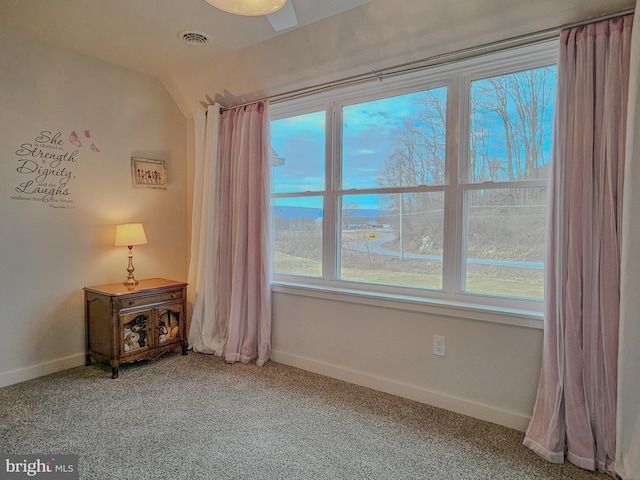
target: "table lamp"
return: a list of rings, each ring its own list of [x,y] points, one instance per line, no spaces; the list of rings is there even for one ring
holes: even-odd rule
[[[115,246],[127,246],[129,250],[128,257],[128,265],[127,269],[128,275],[127,279],[122,283],[124,285],[132,287],[137,285],[139,283],[134,277],[133,273],[134,269],[133,262],[133,245],[139,245],[146,244],[147,240],[142,223],[133,223],[129,224],[116,225],[116,231]]]

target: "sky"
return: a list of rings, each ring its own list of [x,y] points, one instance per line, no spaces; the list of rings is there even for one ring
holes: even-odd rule
[[[419,106],[419,99],[425,92],[417,92],[410,94],[378,100],[343,107],[343,137],[342,141],[343,189],[377,187],[377,178],[394,147],[394,134],[401,130],[407,117],[415,117],[418,111],[425,109]],[[284,165],[273,167],[273,192],[278,193],[323,191],[325,187],[325,132],[326,114],[324,110],[272,121],[271,126],[272,146],[278,156],[285,159]],[[275,205],[309,206],[315,208],[322,208],[322,196],[301,198],[280,198],[275,201]],[[382,195],[358,196],[361,208],[384,208]],[[446,95],[446,86],[435,89],[442,98]]]
[[[375,187],[378,174],[391,151],[393,134],[402,126],[403,119],[416,109],[414,99],[418,94],[412,94],[344,107],[343,112],[344,138],[343,147],[344,169],[344,188],[360,188]],[[274,192],[300,192],[324,189],[325,149],[325,128],[326,112],[320,111],[303,115],[271,121],[272,146],[279,156],[285,158],[285,165],[273,168],[273,178]]]

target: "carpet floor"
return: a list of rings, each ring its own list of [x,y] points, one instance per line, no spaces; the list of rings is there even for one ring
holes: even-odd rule
[[[531,479],[606,480],[604,475],[584,471],[570,464],[556,465],[544,461],[522,445],[523,433],[510,429],[273,362],[259,368],[252,364],[227,364],[219,358],[190,352],[187,356],[171,353],[157,360],[121,366],[119,379],[111,380],[108,366],[80,367],[0,389],[0,454],[78,454],[80,478],[101,480],[156,479],[214,480],[287,479],[341,480],[346,479],[432,479],[463,480],[490,479],[527,480]]]

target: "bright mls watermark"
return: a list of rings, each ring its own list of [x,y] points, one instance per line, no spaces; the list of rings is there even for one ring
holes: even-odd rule
[[[78,455],[0,455],[0,480],[20,479],[45,478],[49,480],[79,480],[78,463]]]

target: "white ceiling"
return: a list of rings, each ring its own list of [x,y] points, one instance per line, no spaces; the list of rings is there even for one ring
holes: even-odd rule
[[[241,17],[217,10],[202,0],[0,0],[0,26],[29,38],[158,77],[208,61],[215,62],[217,56],[267,40],[283,33],[276,32],[266,17]],[[371,1],[367,0],[289,0],[293,5],[298,22],[298,28],[338,14]],[[179,40],[177,34],[186,30],[204,33],[211,38],[210,44],[203,46],[186,45]]]

